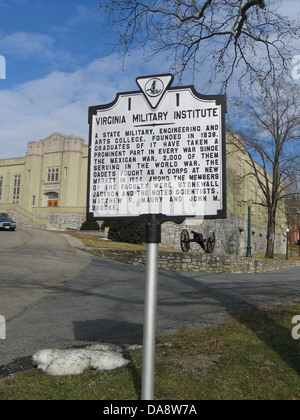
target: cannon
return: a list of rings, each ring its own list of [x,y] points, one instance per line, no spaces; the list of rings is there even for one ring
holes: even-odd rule
[[[181,231],[181,248],[183,252],[187,252],[190,250],[190,246],[191,242],[199,244],[204,251],[204,252],[209,254],[213,253],[215,246],[216,240],[215,233],[213,230],[209,230],[208,237],[206,238],[205,239],[203,234],[195,231],[191,231],[193,235],[193,239],[190,238],[189,232],[185,229]]]

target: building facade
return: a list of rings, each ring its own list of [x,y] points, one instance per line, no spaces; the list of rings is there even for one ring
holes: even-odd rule
[[[293,213],[289,215],[289,220],[288,224],[289,230],[289,241],[292,243],[300,245],[300,208],[296,209],[295,209]],[[300,248],[299,250],[299,256],[300,254]]]
[[[56,133],[43,140],[30,142],[25,157],[0,160],[0,210],[11,213],[16,219],[20,223],[42,228],[63,230],[80,228],[86,217],[88,158],[88,147],[81,138]],[[267,212],[263,195],[254,176],[249,175],[249,168],[248,159],[245,153],[231,146],[232,135],[228,131],[227,136],[227,220],[214,220],[188,219],[181,225],[176,225],[172,223],[165,223],[162,228],[162,245],[176,249],[180,249],[180,236],[182,229],[199,231],[206,237],[214,230],[216,237],[216,245],[215,252],[242,255],[246,254],[248,235],[248,201],[252,200],[251,214],[252,224],[251,235],[253,253],[265,253],[266,245]],[[283,205],[277,214],[276,252],[284,252],[286,245],[285,238],[286,218]],[[192,243],[192,249],[200,251],[199,245]]]
[[[88,147],[84,145],[84,139],[56,133],[44,140],[29,142],[26,157],[0,160],[0,209],[16,213],[16,219],[28,219],[26,223],[54,229],[77,229],[85,219],[86,206],[87,182]]]
[[[248,239],[249,205],[251,202],[251,237],[252,253],[265,253],[266,249],[267,224],[268,218],[266,203],[263,193],[255,176],[251,174],[251,165],[250,160],[246,153],[242,151],[239,143],[239,147],[236,147],[236,134],[229,132],[226,133],[226,155],[227,213],[227,220],[212,220],[190,219],[185,221],[183,225],[177,226],[169,224],[163,225],[163,245],[172,247],[172,244],[176,244],[177,249],[180,245],[180,237],[182,229],[186,229],[190,232],[194,230],[202,233],[206,239],[214,230],[216,237],[216,242],[215,253],[221,253],[241,255],[245,256],[247,252]],[[287,219],[285,209],[285,204],[283,201],[277,211],[276,226],[275,253],[284,253],[286,248],[286,235]],[[200,249],[199,245],[191,243],[191,249],[195,251]]]

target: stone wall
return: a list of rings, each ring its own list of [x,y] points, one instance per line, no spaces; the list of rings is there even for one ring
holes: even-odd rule
[[[295,267],[297,263],[290,261],[264,260],[260,261],[249,258],[232,255],[209,254],[172,252],[160,252],[158,265],[160,269],[165,269],[175,271],[202,272],[219,273],[258,273],[290,268]],[[146,267],[146,252],[138,251],[129,251],[109,249],[95,249],[91,251],[95,255],[103,258],[110,259],[129,264]]]
[[[33,214],[21,208],[17,205],[8,205],[6,209],[3,205],[1,211],[9,214],[17,223],[17,225],[28,227],[31,227],[45,229],[70,230],[80,230],[82,223],[86,220],[86,216],[75,212],[57,213],[48,214],[42,213]]]
[[[43,219],[48,221],[51,225],[54,228],[58,230],[79,230],[81,227],[82,223],[86,221],[86,219],[85,215],[82,215],[74,213],[75,214],[69,213],[54,213],[52,214],[47,214],[49,215],[42,214],[38,214],[39,217]]]

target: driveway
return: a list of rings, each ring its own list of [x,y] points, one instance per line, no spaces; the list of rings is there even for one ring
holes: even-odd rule
[[[1,285],[0,314],[8,317],[7,328],[7,339],[0,341],[0,365],[5,365],[0,376],[27,367],[31,356],[36,351],[47,348],[64,348],[106,342],[118,344],[141,344],[143,331],[145,269],[94,257],[70,245],[65,236],[50,232],[32,231],[24,229],[20,234],[22,240],[18,246],[12,237],[7,239],[6,246],[1,243],[0,254],[15,262],[1,271]],[[292,304],[295,300],[299,300],[300,267],[283,272],[279,271],[261,274],[215,274],[160,271],[159,276],[157,322],[158,333],[168,333],[184,328],[204,327],[227,319],[229,313],[247,310],[258,304]]]
[[[90,263],[90,259],[89,255],[69,246],[68,242],[62,236],[55,233],[39,230],[25,228],[21,228],[14,232],[0,231],[0,315],[4,316],[8,321],[20,315],[28,308],[57,291],[57,288],[72,279],[78,277]]]

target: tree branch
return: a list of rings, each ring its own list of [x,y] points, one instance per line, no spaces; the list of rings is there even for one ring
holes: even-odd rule
[[[238,25],[236,32],[235,32],[233,28],[232,32],[234,35],[236,41],[240,36],[242,32],[242,29],[248,17],[247,14],[248,10],[253,7],[256,6],[261,7],[259,8],[264,9],[266,6],[265,1],[263,0],[250,0],[243,6],[239,12],[238,18],[237,20],[238,22],[239,17],[241,18]]]

